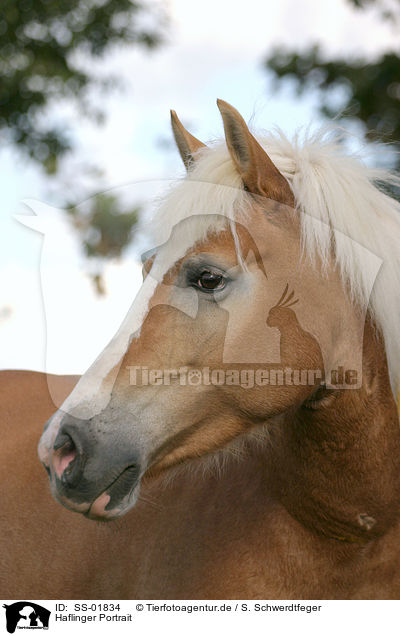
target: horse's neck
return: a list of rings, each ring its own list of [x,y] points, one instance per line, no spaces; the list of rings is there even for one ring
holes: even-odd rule
[[[358,390],[345,390],[326,398],[326,404],[315,410],[303,408],[294,415],[292,421],[285,422],[283,430],[279,435],[279,452],[274,455],[274,469],[278,483],[277,490],[279,498],[290,513],[308,527],[333,538],[354,542],[363,542],[382,535],[396,522],[400,515],[400,433],[397,408],[391,391],[383,345],[375,338],[372,326],[367,324],[364,339],[363,385]]]

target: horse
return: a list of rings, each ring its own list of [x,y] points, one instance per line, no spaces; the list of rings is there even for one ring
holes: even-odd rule
[[[291,142],[280,132],[256,137],[235,108],[219,99],[225,140],[205,145],[188,132],[172,110],[172,130],[187,172],[163,197],[151,222],[155,247],[144,261],[144,283],[116,335],[81,379],[23,371],[1,371],[1,572],[2,595],[9,598],[174,599],[400,599],[400,430],[396,399],[400,362],[399,339],[400,270],[397,258],[400,237],[399,204],[385,190],[396,178],[366,166],[326,133],[312,133]]]

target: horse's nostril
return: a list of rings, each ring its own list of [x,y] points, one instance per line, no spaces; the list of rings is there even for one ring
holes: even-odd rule
[[[64,446],[69,444],[73,445],[74,444],[69,434],[62,432],[60,432],[57,436],[53,447],[55,451],[59,450],[60,449]]]
[[[72,486],[74,481],[76,481],[80,474],[81,463],[79,454],[76,446],[70,435],[60,432],[56,439],[53,447],[54,451],[53,458],[53,463],[56,475],[65,485]]]

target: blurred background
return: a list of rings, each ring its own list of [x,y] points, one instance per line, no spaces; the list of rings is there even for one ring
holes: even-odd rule
[[[140,254],[146,247],[146,220],[150,212],[152,197],[183,171],[170,131],[169,110],[173,107],[189,130],[203,141],[222,136],[222,125],[215,101],[218,96],[234,105],[255,130],[278,126],[291,137],[298,128],[333,120],[350,131],[352,149],[367,148],[366,161],[397,170],[400,164],[400,0],[249,0],[240,3],[229,0],[69,0],[3,0],[0,18],[0,203],[0,368],[27,368],[58,373],[82,373],[116,330],[140,285]],[[21,224],[14,215],[25,215]]]

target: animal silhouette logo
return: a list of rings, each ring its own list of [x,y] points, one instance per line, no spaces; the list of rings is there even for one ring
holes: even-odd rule
[[[313,368],[317,368],[323,371],[323,358],[320,346],[316,338],[302,327],[295,312],[292,307],[298,303],[299,299],[295,297],[295,291],[289,292],[289,286],[287,283],[279,300],[270,310],[267,317],[266,324],[270,327],[276,328],[280,333],[280,350],[281,360],[284,364],[292,358],[296,350],[300,345],[302,349],[307,351],[310,359],[314,364]]]
[[[283,309],[287,309],[291,307],[299,302],[299,300],[294,298],[294,290],[288,296],[289,286],[290,285],[286,284],[284,291],[278,302],[271,309],[268,316],[267,321],[267,325],[271,327],[278,327],[281,323],[282,318],[282,314],[287,313],[289,312],[284,312]]]
[[[3,606],[6,611],[6,624],[7,632],[13,634],[17,628],[22,629],[48,629],[49,621],[51,612],[47,609],[35,603],[28,601],[20,601],[9,605],[4,604]]]

